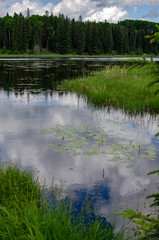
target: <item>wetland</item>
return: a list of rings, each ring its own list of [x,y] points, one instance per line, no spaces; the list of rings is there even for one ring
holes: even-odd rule
[[[54,182],[58,187],[63,189],[63,199],[71,195],[79,207],[88,195],[92,200],[94,209],[96,214],[113,222],[115,210],[128,208],[143,209],[143,200],[156,186],[156,178],[147,175],[148,172],[158,169],[159,165],[159,138],[155,136],[158,131],[159,119],[158,111],[149,112],[135,113],[131,114],[122,108],[114,108],[111,106],[98,106],[91,101],[85,96],[59,88],[59,85],[65,80],[69,81],[81,77],[91,76],[91,72],[105,70],[105,66],[115,65],[124,66],[124,62],[88,60],[87,61],[70,59],[31,59],[13,59],[0,60],[0,107],[1,111],[0,118],[0,147],[1,145],[0,157],[2,163],[14,162],[19,163],[23,167],[31,167],[37,170],[41,182],[45,178],[46,183],[49,187]],[[120,218],[116,220],[117,229],[121,226]]]

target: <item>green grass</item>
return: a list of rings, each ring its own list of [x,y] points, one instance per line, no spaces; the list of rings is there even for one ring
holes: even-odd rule
[[[41,53],[36,55],[34,54],[0,54],[0,58],[50,58],[48,57],[53,58],[59,57],[62,58],[72,58],[70,57],[75,58],[73,57],[82,58],[103,58],[120,57],[132,57],[132,55],[113,55],[109,54],[97,55],[91,55],[83,54],[85,55],[71,54],[59,54],[53,53],[43,54]]]
[[[84,222],[82,214],[75,218],[72,213],[73,211],[72,203],[64,200],[47,202],[44,193],[45,186],[40,187],[38,179],[35,179],[33,172],[29,170],[24,170],[17,166],[8,164],[4,166],[0,166],[0,239],[7,240],[29,239],[34,240],[86,240],[122,239],[125,232],[121,231],[117,234],[113,234],[113,228],[107,227],[108,225],[102,223],[96,217],[95,221],[91,221],[87,224]]]
[[[94,105],[99,107],[106,106],[112,106],[117,108],[121,108],[130,113],[138,113],[149,112],[153,113],[159,111],[159,96],[154,94],[157,89],[157,85],[151,86],[153,87],[148,87],[148,84],[153,80],[153,76],[151,72],[152,68],[156,67],[154,63],[148,64],[137,67],[132,67],[128,69],[124,66],[125,67],[115,66],[111,67],[109,66],[100,72],[94,72],[88,76],[84,76],[73,80],[67,80],[61,83],[58,87],[58,89],[67,91],[74,92],[87,98],[88,102]]]

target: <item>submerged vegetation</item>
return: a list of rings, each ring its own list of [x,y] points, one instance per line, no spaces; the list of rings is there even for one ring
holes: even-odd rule
[[[71,201],[62,200],[58,201],[48,201],[44,193],[45,193],[45,186],[40,186],[38,179],[35,179],[33,172],[30,170],[24,170],[15,165],[6,164],[6,165],[0,167],[0,239],[7,240],[27,239],[38,240],[54,240],[52,239],[61,240],[63,239],[68,240],[81,240],[88,239],[86,240],[123,239],[124,232],[120,231],[117,235],[113,233],[113,228],[105,220],[104,222],[96,218],[92,221],[90,220],[87,224],[84,220],[82,213],[75,217],[72,213],[73,213],[72,205]],[[55,200],[56,194],[52,192],[53,199]]]
[[[85,96],[89,102],[98,107],[107,106],[112,106],[117,108],[121,108],[130,113],[140,113],[144,112],[157,113],[159,110],[159,96],[154,94],[158,89],[155,84],[150,88],[148,85],[155,77],[151,71],[154,70],[158,67],[155,63],[151,62],[152,63],[145,63],[133,66],[129,68],[117,66],[107,66],[105,70],[98,72],[91,73],[88,77],[84,76],[77,79],[71,80],[64,80],[59,87],[60,90],[75,92],[79,95]]]

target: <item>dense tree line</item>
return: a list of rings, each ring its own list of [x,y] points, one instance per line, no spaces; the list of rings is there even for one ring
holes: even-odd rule
[[[86,53],[91,55],[96,54],[110,54],[114,53],[119,54],[141,54],[145,53],[150,54],[158,54],[159,50],[159,44],[151,44],[148,39],[145,38],[145,35],[152,35],[156,30],[155,23],[146,21],[136,20],[127,20],[119,22],[117,24],[105,22],[83,22],[81,16],[79,17],[78,21],[72,20],[62,14],[58,16],[49,15],[47,11],[44,16],[34,15],[30,16],[29,11],[26,18],[21,14],[17,14],[15,13],[13,17],[8,15],[0,19],[0,53],[39,53],[40,51],[45,53],[50,52],[63,54],[72,53],[82,54]]]

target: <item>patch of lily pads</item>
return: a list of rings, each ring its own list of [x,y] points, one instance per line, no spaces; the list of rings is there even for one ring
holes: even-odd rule
[[[90,127],[89,125],[81,127],[77,127],[73,125],[56,125],[58,126],[48,129],[42,129],[39,131],[43,134],[48,134],[53,136],[54,143],[49,145],[54,151],[59,152],[63,152],[68,154],[68,156],[75,156],[84,155],[91,156],[96,155],[103,154],[107,155],[106,159],[111,162],[129,163],[130,160],[134,160],[140,158],[142,159],[155,160],[156,156],[156,149],[154,145],[146,146],[136,145],[134,141],[132,140],[127,141],[126,139],[115,140],[110,138],[103,129],[99,127],[97,128]],[[127,164],[128,169],[134,166],[131,164]]]

